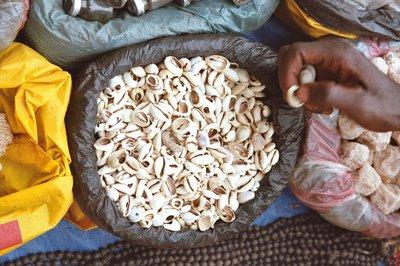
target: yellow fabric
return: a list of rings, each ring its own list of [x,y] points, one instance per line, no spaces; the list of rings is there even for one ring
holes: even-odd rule
[[[63,218],[72,202],[72,176],[69,168],[70,158],[67,141],[64,119],[68,104],[71,90],[71,78],[69,74],[51,63],[30,48],[22,44],[14,43],[8,48],[0,52],[0,111],[5,113],[15,138],[13,143],[9,147],[4,156],[0,158],[3,169],[0,173],[0,225],[17,220],[19,225],[23,243],[24,243],[53,228]],[[0,255],[7,253],[21,245],[19,244],[0,251]],[[2,240],[0,235],[0,245]]]
[[[277,15],[284,21],[290,20],[291,23],[295,23],[300,29],[308,35],[312,37],[317,38],[328,35],[334,35],[346,38],[354,39],[357,38],[357,35],[350,33],[346,32],[342,32],[328,27],[321,24],[302,10],[294,0],[283,0],[278,8]]]

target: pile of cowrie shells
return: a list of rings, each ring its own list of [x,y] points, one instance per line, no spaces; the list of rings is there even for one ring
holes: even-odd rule
[[[214,227],[215,221],[233,222],[238,205],[253,199],[262,179],[279,160],[279,153],[272,139],[274,128],[268,118],[271,114],[271,109],[256,98],[263,98],[265,87],[261,82],[234,63],[219,55],[213,55],[208,57],[183,58],[179,59],[169,55],[160,65],[151,64],[144,67],[133,67],[127,72],[112,78],[105,89],[99,94],[96,133],[98,138],[94,145],[96,149],[98,172],[102,185],[110,199],[116,203],[121,214],[134,223],[138,223],[145,228],[162,226],[170,231],[191,230],[204,231]]]

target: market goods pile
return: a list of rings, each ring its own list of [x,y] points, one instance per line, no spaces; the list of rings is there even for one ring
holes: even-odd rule
[[[391,132],[379,133],[370,131],[365,129],[342,113],[340,113],[338,123],[340,132],[342,139],[342,152],[341,159],[343,164],[347,166],[353,171],[354,181],[354,188],[357,193],[365,196],[369,196],[372,203],[378,207],[385,214],[389,214],[400,210],[400,132]],[[371,59],[372,62],[385,74],[396,81],[400,83],[400,51],[396,52],[390,52],[384,56]]]
[[[188,229],[205,231],[213,227],[216,221],[232,222],[235,218],[235,212],[239,205],[253,199],[262,179],[279,160],[279,153],[272,139],[274,128],[268,118],[271,113],[270,108],[257,99],[264,97],[263,91],[265,87],[261,82],[234,63],[219,55],[215,55],[204,58],[178,59],[169,55],[160,65],[151,64],[145,67],[134,67],[129,71],[111,79],[107,87],[102,91],[98,100],[98,119],[95,131],[98,138],[95,144],[99,177],[109,198],[115,201],[121,214],[132,222],[138,222],[142,227],[161,226],[173,232]]]

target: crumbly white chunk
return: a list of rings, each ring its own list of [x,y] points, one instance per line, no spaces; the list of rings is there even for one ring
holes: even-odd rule
[[[345,114],[341,112],[338,119],[338,123],[340,134],[343,139],[350,140],[356,139],[358,137],[366,130],[362,127],[356,122],[350,118]]]
[[[367,164],[364,165],[364,166],[354,173],[354,189],[356,193],[366,196],[370,195],[378,189],[382,183],[381,179],[379,175],[373,167]]]
[[[377,152],[384,150],[390,142],[392,133],[390,132],[385,132],[383,133],[379,132],[375,132],[367,130],[360,135],[357,140],[361,143],[366,145],[371,149],[374,151],[379,151]]]
[[[354,171],[361,167],[365,164],[367,164],[369,156],[369,148],[365,145],[359,143],[353,142],[343,141],[342,144],[342,152],[341,159],[342,163]]]
[[[376,205],[385,215],[387,215],[396,211],[400,209],[400,187],[397,186],[393,184],[383,184],[372,194],[371,199],[372,203]]]
[[[400,173],[400,147],[391,145],[388,145],[386,149],[380,152],[375,152],[374,162],[373,166],[383,179],[393,183],[397,177]]]

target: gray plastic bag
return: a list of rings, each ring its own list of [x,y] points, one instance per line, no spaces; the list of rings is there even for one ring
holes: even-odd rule
[[[400,40],[400,0],[319,0],[315,1],[303,0],[296,0],[296,3],[309,15],[322,24],[331,28],[345,32],[353,33],[361,36],[365,36],[387,38],[395,40]]]
[[[9,46],[15,39],[19,31],[25,23],[29,7],[29,0],[0,0],[0,50],[2,50]]]
[[[98,22],[86,21],[79,18],[68,16],[62,8],[62,0],[45,1],[41,0],[33,0],[28,21],[25,30],[26,36],[34,48],[52,62],[62,67],[73,68],[78,66],[84,61],[91,60],[95,56],[118,48],[160,37],[190,33],[226,33],[231,32],[242,33],[249,32],[258,28],[266,21],[277,7],[279,0],[253,0],[250,4],[240,7],[235,6],[231,0],[203,0],[197,1],[185,8],[173,4],[147,13],[139,17],[132,16],[126,12],[122,12],[114,19],[105,24]]]

